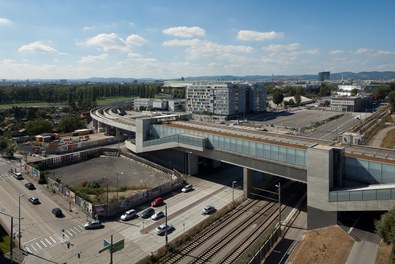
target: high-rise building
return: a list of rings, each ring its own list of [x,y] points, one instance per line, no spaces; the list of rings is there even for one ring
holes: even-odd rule
[[[328,71],[324,71],[326,72],[319,72],[318,75],[318,81],[323,81],[330,80],[330,72]]]
[[[229,116],[230,115],[243,113],[264,111],[266,108],[266,93],[263,84],[237,83],[219,83],[199,82],[195,82],[186,86],[186,101],[187,99],[186,107],[187,111],[198,113],[208,112],[213,114]]]

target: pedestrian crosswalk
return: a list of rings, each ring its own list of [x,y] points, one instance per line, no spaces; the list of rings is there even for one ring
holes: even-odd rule
[[[57,244],[57,243],[61,243],[66,241],[70,239],[72,237],[85,230],[83,226],[84,225],[78,225],[64,230],[60,235],[58,234],[54,234],[52,235],[48,234],[35,239],[28,242],[23,243],[23,247],[25,251],[29,252],[31,254],[35,254],[45,249],[53,246]]]

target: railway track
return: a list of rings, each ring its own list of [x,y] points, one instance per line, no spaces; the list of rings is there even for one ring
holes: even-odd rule
[[[175,254],[161,262],[162,263],[167,263],[171,264],[173,263],[177,263],[188,255],[192,251],[199,247],[204,241],[206,241],[217,233],[217,232],[225,227],[238,218],[246,211],[249,210],[260,201],[248,199],[242,207],[240,207],[235,211],[230,216],[223,220],[207,228],[200,234],[191,242],[180,250]]]

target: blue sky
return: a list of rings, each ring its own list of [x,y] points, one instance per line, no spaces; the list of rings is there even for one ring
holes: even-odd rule
[[[94,0],[24,0],[1,0],[0,8],[0,79],[28,79],[43,78],[57,79],[64,78],[71,79],[95,77],[174,78],[209,75],[282,75],[315,74],[321,71],[341,72],[378,71],[395,70],[395,0],[326,0],[269,0],[201,0],[197,1],[131,0],[114,0],[110,1]]]

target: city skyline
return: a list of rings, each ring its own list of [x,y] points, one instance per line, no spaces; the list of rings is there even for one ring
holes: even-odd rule
[[[61,78],[74,79],[96,77],[151,78],[166,79],[196,76],[225,75],[245,76],[250,75],[286,75],[315,74],[321,71],[341,72],[380,71],[395,71],[395,35],[391,26],[395,22],[391,12],[395,6],[395,1],[382,0],[372,3],[356,1],[306,2],[283,1],[279,3],[270,1],[200,1],[196,3],[181,1],[122,1],[64,1],[60,2],[39,0],[34,2],[17,0],[0,2],[0,77],[6,79],[56,79]]]

